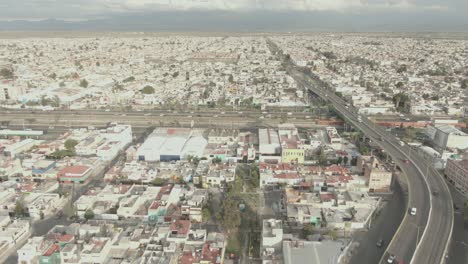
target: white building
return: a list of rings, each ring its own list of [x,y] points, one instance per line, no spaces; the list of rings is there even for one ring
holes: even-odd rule
[[[439,147],[443,149],[447,148],[468,149],[468,134],[465,133],[452,126],[446,125],[441,126],[436,126],[435,129],[436,129],[433,140],[435,144]]]
[[[161,128],[155,130],[140,147],[137,151],[138,159],[142,161],[171,161],[184,159],[190,156],[199,157],[203,157],[203,154],[208,142],[202,135],[202,131],[180,128]]]
[[[276,130],[270,129],[259,129],[259,151],[261,155],[279,155],[281,152],[281,145],[278,133]]]

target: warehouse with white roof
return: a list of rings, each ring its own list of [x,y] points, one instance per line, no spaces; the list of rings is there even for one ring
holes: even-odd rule
[[[190,156],[202,157],[205,149],[208,143],[201,130],[194,130],[186,128],[157,128],[146,140],[137,150],[138,159],[142,161],[172,161],[184,159]]]

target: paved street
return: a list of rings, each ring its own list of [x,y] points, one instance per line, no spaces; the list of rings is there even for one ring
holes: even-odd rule
[[[354,242],[358,244],[358,246],[354,251],[349,263],[350,264],[373,263],[378,263],[384,253],[386,246],[393,237],[404,216],[406,207],[406,203],[404,199],[405,195],[400,187],[400,185],[395,183],[393,188],[394,194],[384,197],[384,201],[385,205],[378,214],[377,212],[371,226],[370,230],[357,233],[354,236]],[[382,248],[378,248],[376,244],[379,239],[384,239],[384,245]]]
[[[434,263],[438,264],[445,259],[445,255],[449,240],[452,234],[453,214],[452,200],[451,195],[442,177],[428,166],[415,152],[411,153],[411,148],[405,145],[401,145],[399,140],[380,127],[376,125],[364,116],[359,115],[354,107],[349,105],[340,97],[333,93],[332,88],[318,77],[309,71],[296,66],[288,59],[284,59],[284,65],[289,73],[299,84],[331,103],[339,114],[348,122],[360,130],[388,153],[408,178],[409,194],[408,203],[409,207],[416,207],[418,211],[414,217],[406,214],[394,237],[387,248],[387,253],[396,255],[398,260],[408,263],[412,261],[425,264]],[[274,42],[268,41],[273,54],[282,54]],[[431,196],[434,191],[438,192],[439,196]],[[403,160],[409,160],[411,164],[406,164]],[[385,263],[386,259],[382,257],[381,262]]]

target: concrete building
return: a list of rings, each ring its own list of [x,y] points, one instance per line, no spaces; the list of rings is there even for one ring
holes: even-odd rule
[[[12,81],[6,80],[2,80],[4,81],[0,81],[0,101],[15,101],[19,99],[24,93],[24,88],[21,86],[14,86]]]
[[[389,192],[391,187],[393,173],[385,168],[383,164],[379,162],[377,158],[373,156],[360,156],[358,158],[357,167],[360,172],[364,174],[368,181],[369,192]]]
[[[138,159],[141,161],[174,161],[184,159],[189,156],[202,157],[208,142],[203,136],[201,131],[182,128],[159,128],[154,131],[140,147],[137,151]]]
[[[336,150],[340,150],[342,147],[342,139],[338,133],[335,127],[326,127],[326,131],[329,142],[332,148]]]
[[[40,143],[40,142],[33,139],[27,139],[20,141],[10,145],[5,148],[4,151],[3,151],[6,156],[14,157],[18,154],[31,148],[35,145]]]
[[[444,125],[440,126],[436,126],[434,136],[433,138],[434,144],[443,149],[448,148],[468,149],[468,134],[465,133],[452,126],[448,125]]]
[[[92,171],[92,168],[87,166],[79,165],[75,165],[73,166],[69,166],[62,169],[58,172],[57,177],[58,178],[60,182],[67,183],[84,183],[90,175]]]
[[[450,181],[454,183],[455,187],[461,191],[468,197],[468,159],[460,160],[453,160],[449,159],[446,166],[445,170],[445,174]]]
[[[280,154],[281,148],[279,136],[277,131],[272,129],[259,129],[259,151],[261,155],[276,155]]]

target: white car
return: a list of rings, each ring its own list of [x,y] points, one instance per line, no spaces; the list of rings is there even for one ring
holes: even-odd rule
[[[411,208],[410,214],[414,216],[415,216],[417,212],[417,208],[413,207],[414,208]]]

